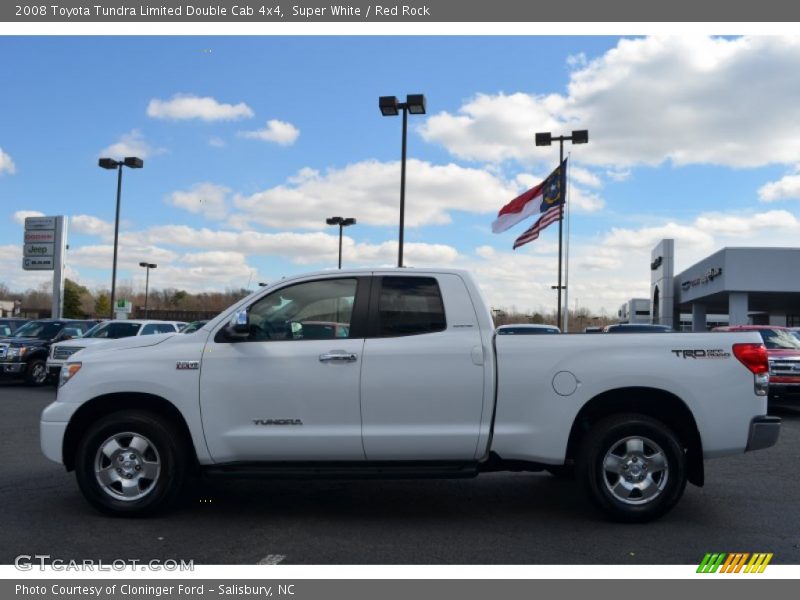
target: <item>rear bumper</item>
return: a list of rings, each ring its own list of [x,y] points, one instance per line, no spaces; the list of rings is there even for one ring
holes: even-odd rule
[[[781,421],[780,417],[764,416],[754,417],[751,422],[747,445],[745,451],[752,451],[766,448],[776,445],[779,436]]]

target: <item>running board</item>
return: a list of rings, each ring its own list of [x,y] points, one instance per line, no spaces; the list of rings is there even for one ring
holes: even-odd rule
[[[203,467],[201,472],[210,477],[221,477],[267,479],[406,479],[431,478],[473,478],[479,473],[479,464],[472,462],[391,461],[320,462],[282,461],[278,462],[261,462],[231,463]]]

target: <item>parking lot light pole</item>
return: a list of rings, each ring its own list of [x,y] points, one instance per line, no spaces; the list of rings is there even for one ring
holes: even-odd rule
[[[121,162],[110,158],[99,158],[98,165],[102,168],[110,170],[113,169],[118,169],[118,175],[116,201],[115,228],[114,239],[112,276],[111,297],[111,312],[110,319],[114,317],[115,292],[117,264],[118,242],[122,177],[122,167],[126,166],[130,168],[143,168],[143,159],[136,157],[125,157]]]
[[[355,218],[345,218],[339,216],[327,218],[325,222],[329,225],[339,225],[339,236],[338,259],[338,268],[342,269],[342,248],[343,228],[348,226],[355,225],[357,221]]]
[[[405,103],[399,103],[396,96],[385,96],[379,97],[379,108],[383,116],[397,116],[402,109],[402,141],[401,164],[400,207],[399,230],[398,267],[403,267],[404,220],[405,198],[405,181],[407,146],[407,114],[426,114],[426,100],[424,94],[408,94]]]
[[[564,159],[563,154],[564,141],[570,141],[574,144],[583,144],[588,143],[588,130],[574,130],[570,136],[553,136],[550,132],[538,133],[535,134],[535,146],[550,146],[553,140],[559,141],[560,151],[559,166],[563,164]],[[566,298],[567,288],[566,282],[562,286],[562,248],[563,226],[563,210],[562,215],[559,219],[559,248],[558,271],[558,286],[551,286],[558,289],[557,310],[558,327],[565,331],[566,328],[562,322],[562,288]],[[565,189],[562,193],[566,193]]]
[[[148,317],[148,303],[149,281],[149,270],[157,268],[157,264],[153,263],[144,262],[140,262],[138,266],[146,268],[146,281],[145,304],[145,319],[149,318]]]

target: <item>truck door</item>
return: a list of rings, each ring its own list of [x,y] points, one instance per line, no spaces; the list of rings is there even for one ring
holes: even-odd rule
[[[330,277],[287,285],[256,300],[248,309],[250,333],[246,340],[236,341],[225,335],[224,326],[208,341],[201,364],[200,397],[203,426],[210,454],[216,462],[288,460],[363,460],[359,386],[370,277]]]
[[[365,343],[362,370],[362,414],[364,449],[368,460],[471,460],[476,456],[484,393],[484,371],[481,338],[476,314],[467,289],[460,277],[454,274],[408,275],[375,276],[370,303],[369,334]]]

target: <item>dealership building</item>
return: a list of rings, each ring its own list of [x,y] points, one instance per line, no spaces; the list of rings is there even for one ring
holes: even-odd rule
[[[676,275],[674,273],[674,239],[664,239],[651,252],[650,322],[693,331],[705,331],[711,326],[727,321],[732,325],[747,324],[800,327],[800,248],[737,247],[721,249]]]

